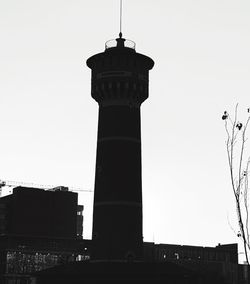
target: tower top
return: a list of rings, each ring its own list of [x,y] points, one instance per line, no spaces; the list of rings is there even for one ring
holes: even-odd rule
[[[122,0],[120,0],[120,15],[119,19],[120,23],[119,24],[119,37],[115,39],[109,40],[105,43],[105,50],[112,48],[129,48],[135,50],[135,42],[132,41],[127,39],[123,38],[122,29],[122,14],[123,10],[122,3],[123,5]]]
[[[135,51],[135,47],[136,45],[134,41],[123,38],[122,39],[122,35],[120,32],[119,37],[119,38],[108,40],[105,44],[105,50],[112,48],[128,48],[134,51]]]

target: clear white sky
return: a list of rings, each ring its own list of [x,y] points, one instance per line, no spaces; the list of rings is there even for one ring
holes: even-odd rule
[[[224,128],[221,116],[224,110],[233,111],[235,104],[239,102],[242,115],[249,106],[250,80],[250,1],[244,0],[124,0],[123,35],[137,43],[137,51],[154,58],[155,66],[150,75],[150,97],[142,106],[144,229],[144,240],[154,242],[210,246],[238,241],[228,223],[228,219],[235,226],[235,212],[227,165]],[[42,0],[0,0],[0,162],[0,179],[13,180],[49,184],[75,186],[93,190],[94,178],[98,106],[90,94],[90,72],[85,63],[88,57],[104,50],[104,41],[117,37],[119,30],[119,0]],[[86,203],[85,237],[89,238],[91,234],[91,193],[79,195],[80,203]]]

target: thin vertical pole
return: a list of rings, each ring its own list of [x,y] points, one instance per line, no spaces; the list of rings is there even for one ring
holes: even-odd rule
[[[119,36],[121,39],[122,35],[122,0],[120,0],[120,31]]]

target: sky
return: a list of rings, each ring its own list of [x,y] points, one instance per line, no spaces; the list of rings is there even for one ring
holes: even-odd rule
[[[150,88],[149,99],[142,104],[142,160],[144,240],[160,243],[204,246],[240,242],[231,228],[236,228],[236,212],[230,182],[225,142],[226,138],[222,116],[224,110],[233,113],[235,105],[239,102],[239,115],[243,120],[249,106],[250,80],[250,2],[246,0],[124,0],[122,28],[124,37],[136,42],[136,51],[151,57],[156,63],[150,74]],[[119,0],[42,0],[0,0],[0,162],[0,179],[35,183],[39,184],[72,186],[90,190],[94,190],[95,157],[97,134],[98,104],[91,98],[90,91],[91,72],[86,65],[87,58],[104,50],[106,41],[117,37],[119,32]],[[93,193],[79,191],[79,203],[85,204],[84,237],[91,238],[92,207]]]

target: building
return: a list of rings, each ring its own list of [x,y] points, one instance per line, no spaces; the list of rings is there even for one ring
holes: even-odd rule
[[[233,284],[237,284],[239,279],[243,273],[239,270],[238,259],[238,248],[237,244],[219,245],[215,247],[208,247],[194,246],[182,245],[164,244],[144,243],[144,251],[145,259],[149,261],[162,262],[172,262],[180,265],[202,274],[206,277],[210,277],[210,275],[216,275],[228,283]]]
[[[193,272],[188,269],[172,263],[164,264],[166,263],[126,262],[111,261],[105,262],[101,262],[97,262],[73,263],[66,265],[59,266],[36,273],[32,280],[34,284],[78,284],[84,283],[89,284],[98,284],[102,283],[117,284],[132,284],[136,283],[151,284],[153,283],[158,284],[162,283],[166,284],[225,284],[220,281],[201,282],[203,276]]]
[[[155,65],[152,59],[142,54],[136,52],[134,43],[124,39],[121,33],[116,40],[107,42],[105,51],[90,57],[87,61],[87,65],[92,71],[91,95],[98,102],[99,108],[98,134],[97,143],[94,201],[93,222],[93,258],[107,260],[124,260],[131,258],[139,260],[143,258],[142,215],[142,194],[141,171],[141,129],[140,106],[148,97],[148,85],[149,71]]]
[[[83,207],[78,207],[77,200],[77,193],[69,192],[64,190],[54,189],[48,192],[42,189],[21,187],[17,187],[13,190],[13,194],[0,198],[0,235],[31,236],[58,238],[69,238],[74,239],[77,235],[81,236],[81,228],[79,224],[78,228],[79,232],[77,232],[77,219],[82,220],[81,214]]]
[[[10,236],[0,236],[0,284],[30,284],[30,275],[35,272],[72,262],[80,261],[89,259],[88,240],[78,239],[61,239],[49,238]]]
[[[163,244],[159,244],[144,242],[144,262],[118,262],[121,263],[135,263],[129,266],[130,271],[128,276],[120,265],[119,269],[120,277],[129,278],[131,282],[133,279],[139,277],[143,278],[143,283],[147,283],[145,278],[149,277],[153,281],[161,283],[167,280],[180,283],[185,279],[186,283],[197,283],[202,284],[206,283],[231,284],[248,284],[249,276],[249,267],[246,265],[238,265],[238,251],[237,244],[219,245],[215,247],[207,247],[183,245]],[[38,280],[34,283],[52,283],[67,283],[68,279],[73,278],[76,274],[76,278],[73,283],[81,283],[83,278],[92,278],[99,277],[108,278],[113,284],[110,274],[110,270],[116,266],[116,262],[105,262],[110,264],[104,268],[108,270],[103,271],[100,262],[96,272],[92,261],[87,264],[80,262],[76,264],[64,265],[40,272],[36,275]],[[86,245],[91,253],[92,244],[90,240]],[[142,270],[146,268],[148,273],[143,275]],[[161,274],[162,278],[161,280],[157,277],[157,273]],[[85,276],[87,270],[91,275]],[[60,275],[58,282],[56,282],[59,273]],[[171,267],[171,264],[177,265]],[[173,270],[172,274],[169,272]]]
[[[82,239],[82,231],[83,215],[82,217],[83,206],[77,204],[77,193],[69,192],[66,187],[59,187],[48,190],[34,188],[18,187],[13,189],[13,194],[0,198],[0,283],[29,283],[31,273],[61,264],[89,258],[89,254],[87,242]]]

